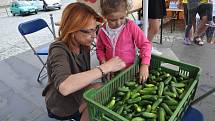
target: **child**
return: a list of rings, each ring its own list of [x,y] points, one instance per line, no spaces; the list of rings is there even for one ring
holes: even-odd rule
[[[127,0],[101,0],[100,2],[102,15],[106,20],[107,22],[103,25],[99,31],[97,39],[96,48],[97,57],[101,64],[102,63],[103,63],[115,56],[119,56],[126,64],[127,67],[131,65],[135,62],[136,52],[136,47],[141,50],[140,51],[141,64],[140,69],[140,82],[143,83],[148,77],[149,73],[148,68],[150,63],[151,55],[151,44],[149,40],[145,37],[143,32],[133,21],[126,18],[127,14],[127,9],[128,5]]]

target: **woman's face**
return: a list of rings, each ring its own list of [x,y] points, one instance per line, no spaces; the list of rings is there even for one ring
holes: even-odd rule
[[[122,12],[118,11],[120,12],[115,12],[108,15],[106,17],[108,24],[108,25],[111,29],[115,29],[120,27],[121,25],[125,24],[126,16],[126,12]]]
[[[93,42],[96,37],[96,30],[97,32],[96,25],[96,21],[95,19],[91,19],[89,22],[88,26],[87,26],[84,28],[76,32],[75,33],[75,38],[80,45],[89,46],[90,46],[92,42]]]

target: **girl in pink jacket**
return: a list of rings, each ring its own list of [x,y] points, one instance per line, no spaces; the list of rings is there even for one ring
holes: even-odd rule
[[[145,37],[143,32],[133,21],[126,18],[127,14],[127,6],[128,8],[127,0],[101,0],[100,2],[102,14],[107,21],[101,28],[99,31],[96,44],[96,49],[97,57],[101,64],[113,57],[118,56],[125,62],[127,67],[131,65],[135,62],[136,52],[136,46],[140,51],[141,64],[140,69],[140,81],[141,83],[148,79],[149,72],[148,67],[149,67],[151,56],[151,44],[149,40]]]

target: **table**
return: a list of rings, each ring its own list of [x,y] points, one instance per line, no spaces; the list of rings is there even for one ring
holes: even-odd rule
[[[175,23],[177,19],[178,21],[180,12],[183,12],[185,10],[177,8],[173,9],[169,8],[165,10],[168,12],[168,11],[172,12],[171,19],[171,34],[175,29],[175,24],[177,23]]]

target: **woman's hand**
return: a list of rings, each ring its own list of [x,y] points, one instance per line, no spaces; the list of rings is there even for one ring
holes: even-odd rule
[[[126,67],[125,61],[124,63],[119,57],[113,57],[113,58],[109,60],[105,63],[100,66],[101,68],[104,72],[106,74],[110,72],[115,72],[120,70]]]
[[[148,69],[149,65],[144,64],[143,63],[140,67],[139,81],[140,83],[144,83],[147,79],[149,75],[149,70]]]

